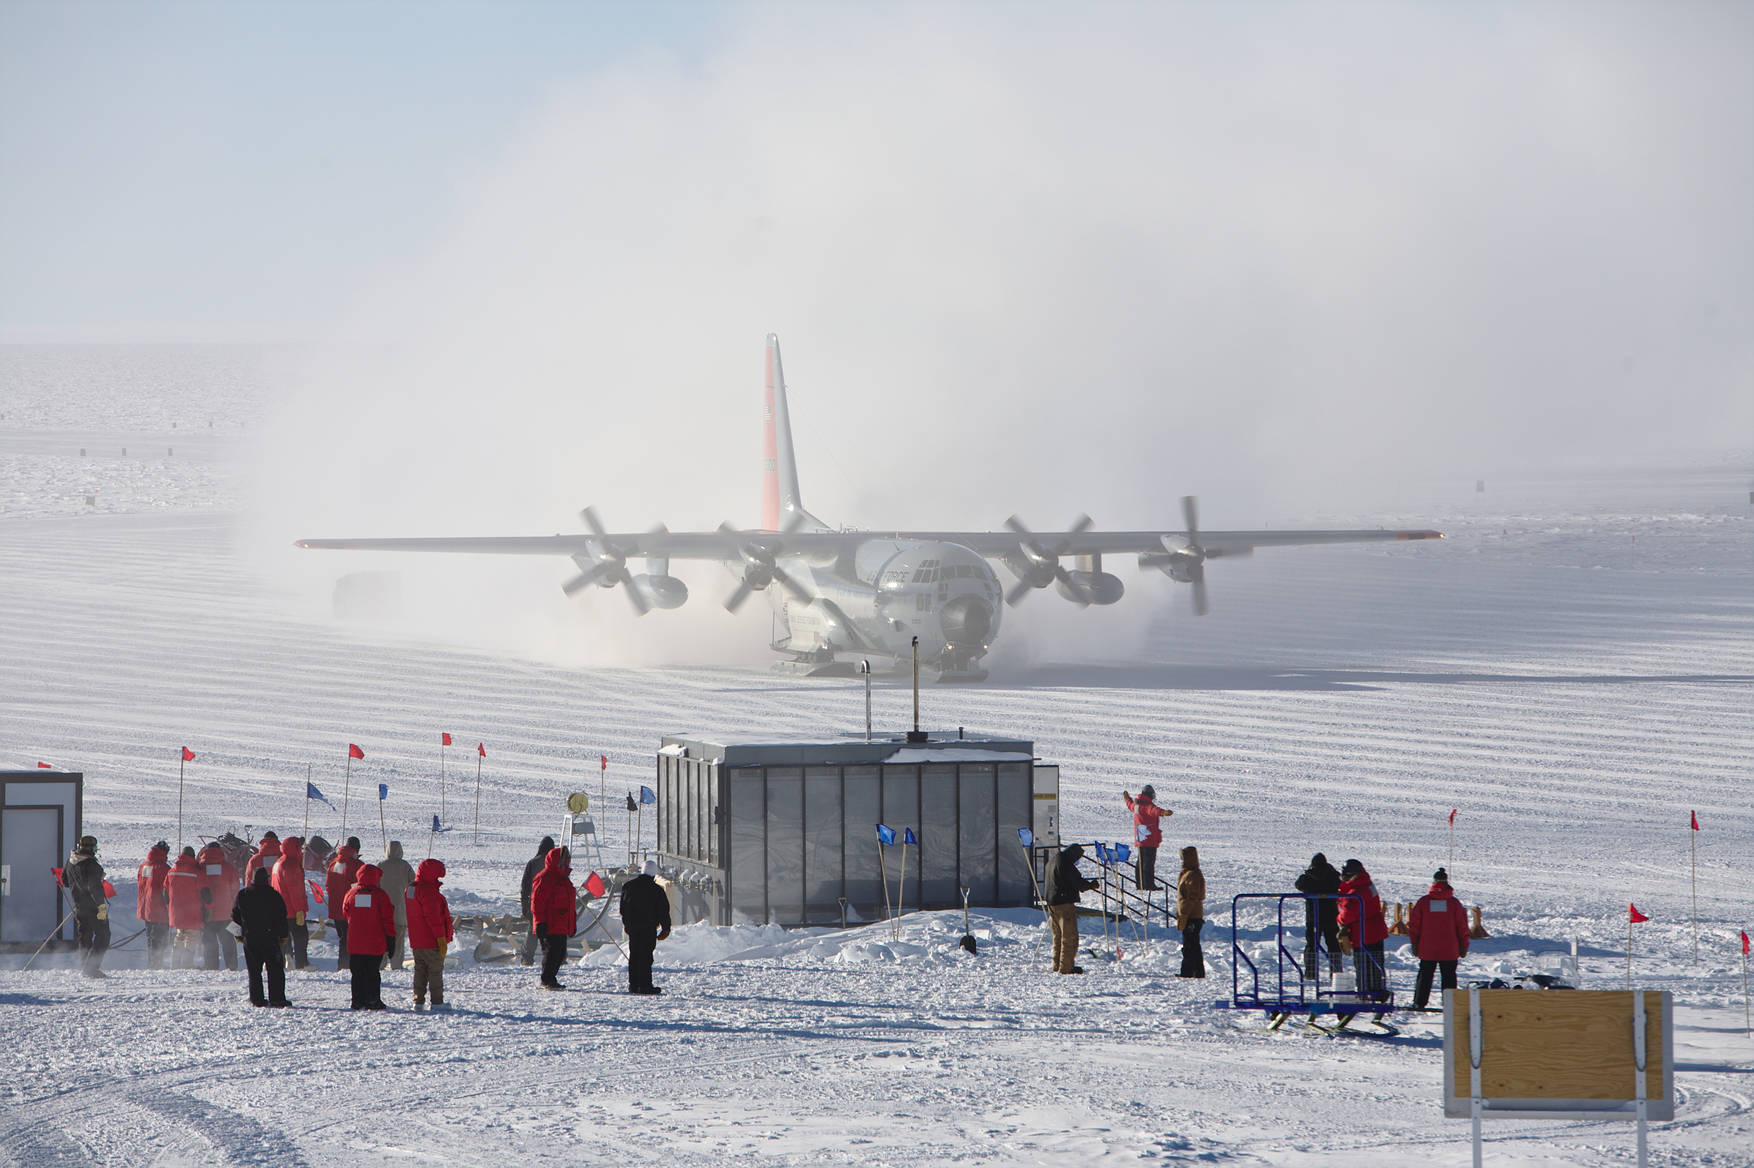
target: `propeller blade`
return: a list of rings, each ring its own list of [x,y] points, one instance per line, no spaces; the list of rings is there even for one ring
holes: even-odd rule
[[[1006,593],[1005,599],[1008,606],[1015,607],[1030,592],[1035,590],[1035,586],[1026,578],[1021,578]]]
[[[808,602],[815,598],[791,576],[776,565],[770,569],[772,579],[778,582],[797,599]]]
[[[1090,599],[1088,591],[1078,579],[1062,567],[1057,567],[1056,572],[1056,578],[1075,598],[1075,602],[1084,607],[1089,607]]]
[[[563,593],[570,597],[587,588],[594,582],[591,573],[582,573],[561,584]]]
[[[1204,574],[1205,553],[1199,542],[1197,506],[1197,497],[1192,495],[1182,496],[1182,507],[1189,540],[1189,550],[1198,557],[1191,571],[1193,592],[1192,596],[1196,616],[1206,616],[1209,610]]]
[[[645,616],[649,611],[650,607],[649,603],[634,584],[630,574],[624,569],[621,575],[621,582],[623,589],[635,611],[637,616]]]
[[[746,578],[739,581],[738,586],[725,602],[726,609],[731,613],[735,613],[743,606],[754,589]]]
[[[606,529],[600,520],[593,506],[587,506],[579,513],[581,519],[593,534],[601,538],[607,534]]]

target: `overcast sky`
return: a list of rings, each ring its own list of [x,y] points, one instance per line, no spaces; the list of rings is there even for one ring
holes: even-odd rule
[[[594,499],[625,526],[753,520],[756,428],[762,334],[783,334],[808,503],[831,518],[859,524],[994,526],[1014,508],[1047,527],[1087,508],[1107,525],[1167,523],[1182,492],[1281,500],[1342,480],[1379,488],[1404,473],[1484,473],[1542,458],[1631,457],[1754,444],[1754,4],[1724,2],[1349,4],[83,4],[2,2],[0,19],[0,340],[295,340],[314,353],[288,378],[279,454],[326,444],[325,492],[302,515],[393,531],[410,496],[428,506],[422,528],[552,529]]]

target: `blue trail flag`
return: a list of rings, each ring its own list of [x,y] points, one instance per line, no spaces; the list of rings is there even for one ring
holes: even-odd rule
[[[388,789],[386,783],[381,783],[378,785],[379,797],[380,801],[387,800],[387,795]]]
[[[654,791],[650,787],[642,785],[639,790],[639,803],[646,805],[652,805],[656,803],[656,796]]]
[[[432,818],[432,832],[446,832],[453,829],[449,827],[440,826],[440,815],[434,814]]]
[[[1116,843],[1113,847],[1113,853],[1114,857],[1117,862],[1124,863],[1128,861],[1131,853],[1131,849],[1130,845],[1122,843]]]
[[[1019,827],[1017,830],[1021,844],[1026,847],[1033,846],[1034,841],[1033,832],[1028,828]]]
[[[918,845],[918,840],[911,828],[904,828],[904,845]]]
[[[1111,863],[1111,858],[1106,845],[1099,841],[1094,841],[1093,846],[1098,862],[1105,865]]]
[[[333,805],[327,797],[312,783],[307,780],[307,799],[316,799],[323,802],[333,808]]]
[[[897,841],[893,829],[880,823],[876,827],[877,836],[881,844],[886,845],[892,845]]]

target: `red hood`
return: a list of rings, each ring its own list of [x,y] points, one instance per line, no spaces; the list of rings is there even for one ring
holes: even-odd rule
[[[367,863],[360,868],[356,876],[357,885],[369,888],[378,886],[383,871],[375,865]]]
[[[570,874],[570,864],[563,854],[563,849],[557,847],[550,850],[544,857],[544,872],[564,876]]]
[[[153,846],[149,851],[146,862],[156,864],[168,862],[168,848]]]
[[[446,868],[442,861],[432,858],[427,858],[420,862],[416,871],[416,883],[425,883],[440,884],[446,873]]]
[[[337,848],[332,862],[339,861],[351,862],[357,859],[357,850],[348,845],[343,844]]]
[[[185,855],[179,855],[173,867],[173,871],[181,873],[199,874],[200,870],[199,863],[195,856]]]
[[[210,843],[203,848],[198,856],[198,862],[203,865],[226,863],[227,859],[225,852],[217,843]]]
[[[282,842],[280,853],[283,859],[291,861],[293,868],[302,867],[302,846],[292,838]]]
[[[1430,896],[1454,899],[1455,895],[1452,887],[1448,882],[1435,882],[1430,886],[1429,893]]]
[[[282,853],[280,840],[264,840],[259,844],[256,855],[260,857],[279,857]]]

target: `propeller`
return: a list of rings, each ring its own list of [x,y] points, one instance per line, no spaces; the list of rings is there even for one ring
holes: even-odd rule
[[[580,517],[596,538],[595,545],[587,552],[593,566],[562,584],[563,592],[570,597],[592,585],[607,587],[620,585],[638,615],[644,616],[650,609],[650,604],[634,584],[632,576],[626,566],[626,554],[608,541],[606,530],[593,508],[588,506],[580,512]]]
[[[1196,615],[1203,616],[1209,611],[1204,576],[1204,562],[1206,554],[1199,541],[1197,514],[1197,498],[1189,494],[1181,499],[1188,536],[1187,550],[1192,556],[1189,573],[1193,591],[1193,604]]]
[[[778,557],[783,554],[783,542],[762,532],[759,539],[744,538],[749,534],[736,529],[727,522],[719,524],[719,532],[737,540],[736,549],[744,562],[744,572],[736,588],[724,603],[728,611],[736,613],[753,592],[764,589],[776,581],[796,598],[805,601],[812,600],[811,594],[778,564]],[[803,516],[793,513],[787,520],[779,534],[790,535],[804,522]]]
[[[1082,606],[1091,603],[1088,592],[1075,576],[1058,563],[1074,538],[1092,526],[1093,521],[1089,515],[1083,513],[1051,547],[1044,546],[1015,514],[1006,520],[1006,526],[1020,537],[1018,549],[1034,570],[1017,572],[1019,580],[1005,595],[1007,605],[1015,606],[1032,590],[1042,588],[1058,579]],[[1016,571],[1016,564],[1009,565]]]

